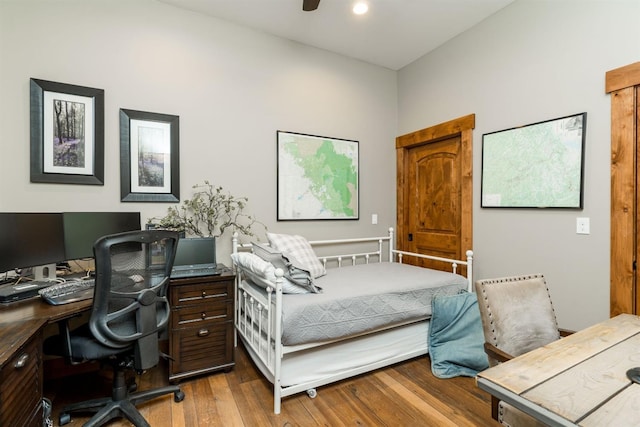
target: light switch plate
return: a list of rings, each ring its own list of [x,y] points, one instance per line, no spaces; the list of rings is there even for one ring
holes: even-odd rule
[[[578,217],[576,221],[576,233],[579,234],[590,234],[590,219],[587,217]]]

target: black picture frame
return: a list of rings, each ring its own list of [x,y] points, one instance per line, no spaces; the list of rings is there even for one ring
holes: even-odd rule
[[[121,182],[121,202],[179,202],[180,198],[179,183],[179,116],[173,115],[147,112],[125,109],[120,109],[120,160]],[[154,151],[146,151],[150,146]]]
[[[277,130],[277,221],[340,220],[359,220],[359,141]]]
[[[583,209],[585,150],[587,113],[585,112],[527,125],[484,134],[482,152],[481,208]]]
[[[30,182],[37,183],[104,185],[104,90],[81,86],[31,78],[30,83]]]

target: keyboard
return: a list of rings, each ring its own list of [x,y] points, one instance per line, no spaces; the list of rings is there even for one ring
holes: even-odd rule
[[[62,283],[58,283],[38,291],[41,298],[48,303],[54,305],[60,305],[84,300],[93,298],[95,279],[84,279],[76,281],[75,280]]]

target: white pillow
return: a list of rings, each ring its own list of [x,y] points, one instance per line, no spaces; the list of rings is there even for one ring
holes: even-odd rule
[[[264,260],[255,254],[247,252],[239,252],[231,254],[232,261],[239,267],[249,281],[254,284],[264,288],[270,286],[275,289],[276,276],[275,275],[275,267],[271,263]],[[300,294],[311,293],[312,290],[292,282],[283,276],[282,288],[284,294]]]
[[[290,255],[309,271],[312,278],[317,278],[326,274],[326,269],[320,261],[308,241],[303,236],[271,233],[267,232],[267,237],[271,246],[275,249],[282,252],[285,256]]]

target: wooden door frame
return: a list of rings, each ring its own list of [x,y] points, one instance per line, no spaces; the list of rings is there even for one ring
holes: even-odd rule
[[[408,188],[406,184],[408,171],[408,150],[415,147],[436,142],[453,137],[460,136],[461,142],[460,152],[461,160],[461,245],[462,253],[473,249],[472,240],[473,184],[473,138],[472,131],[475,126],[475,114],[471,114],[450,121],[400,136],[396,138],[397,170],[397,222],[396,247],[400,250],[406,250],[405,238],[408,232],[407,228],[408,214],[405,204],[408,199]]]
[[[610,313],[612,317],[621,313],[637,314],[640,307],[640,293],[637,289],[636,271],[633,266],[638,248],[638,228],[636,222],[638,218],[638,158],[640,151],[638,134],[640,125],[638,121],[640,105],[636,92],[640,87],[640,61],[607,72],[605,80],[605,92],[611,94],[611,175],[610,262]]]

